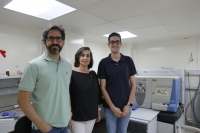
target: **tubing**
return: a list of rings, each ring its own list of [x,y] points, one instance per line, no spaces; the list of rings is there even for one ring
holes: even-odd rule
[[[198,126],[200,126],[200,122],[197,117],[196,115],[195,108],[195,101],[196,97],[200,94],[200,92],[196,91],[196,94],[195,92],[194,96],[192,100],[192,102],[191,106],[192,104],[191,109],[192,107],[192,112],[194,119]]]
[[[181,128],[192,131],[200,133],[200,129],[198,128],[197,128],[190,126],[181,126]]]
[[[178,126],[178,131],[177,129],[178,133],[181,133],[181,126]]]
[[[178,133],[181,133],[181,129],[184,129],[192,131],[199,133],[200,133],[200,129],[198,128],[197,128],[190,126],[185,126],[181,125],[183,126],[178,126]]]
[[[194,95],[192,99],[191,109],[193,116],[194,119],[197,125],[200,126],[200,122],[197,117],[196,115],[195,108],[195,100],[200,93],[200,75],[199,77],[199,83]]]

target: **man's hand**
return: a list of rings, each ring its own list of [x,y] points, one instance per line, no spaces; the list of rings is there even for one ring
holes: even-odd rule
[[[39,130],[44,133],[51,131],[49,130],[52,130],[52,127],[50,125],[46,124]]]
[[[72,121],[71,119],[68,125],[68,129],[72,130]]]
[[[125,105],[127,106],[124,106],[123,111],[123,116],[127,116],[129,113],[131,107],[129,105]]]
[[[123,112],[120,111],[122,110],[118,109],[120,108],[115,107],[111,108],[111,109],[113,113],[114,113],[117,118],[119,118],[123,116]]]

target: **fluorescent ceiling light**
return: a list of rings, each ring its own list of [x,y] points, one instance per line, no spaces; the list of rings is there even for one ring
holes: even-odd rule
[[[119,33],[121,35],[121,39],[128,38],[137,37],[137,36],[127,31],[122,31],[124,32],[116,32]],[[104,35],[102,36],[108,37],[110,35],[108,34]]]
[[[71,7],[61,3],[55,0],[13,0],[5,6],[3,7],[5,8],[16,11],[22,13],[26,14],[40,18],[48,20],[50,20],[65,14],[73,11],[75,10],[77,10]]]

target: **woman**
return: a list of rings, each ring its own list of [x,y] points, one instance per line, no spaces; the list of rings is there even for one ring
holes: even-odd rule
[[[71,129],[73,133],[91,133],[94,126],[95,121],[99,122],[101,118],[100,113],[101,107],[100,109],[101,100],[101,96],[99,84],[97,76],[95,72],[96,71],[92,71],[88,70],[93,67],[93,61],[92,52],[91,52],[89,47],[82,47],[76,52],[75,57],[75,61],[74,66],[72,73],[70,87],[71,106],[72,108],[72,118],[69,125],[69,129]]]

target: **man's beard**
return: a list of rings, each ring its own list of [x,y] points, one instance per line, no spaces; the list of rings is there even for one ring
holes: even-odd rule
[[[61,47],[57,44],[53,44],[49,46],[46,45],[47,50],[52,54],[55,55],[57,55],[61,52],[62,48],[63,47]],[[56,48],[52,48],[53,46],[57,46],[58,48],[59,49]]]

